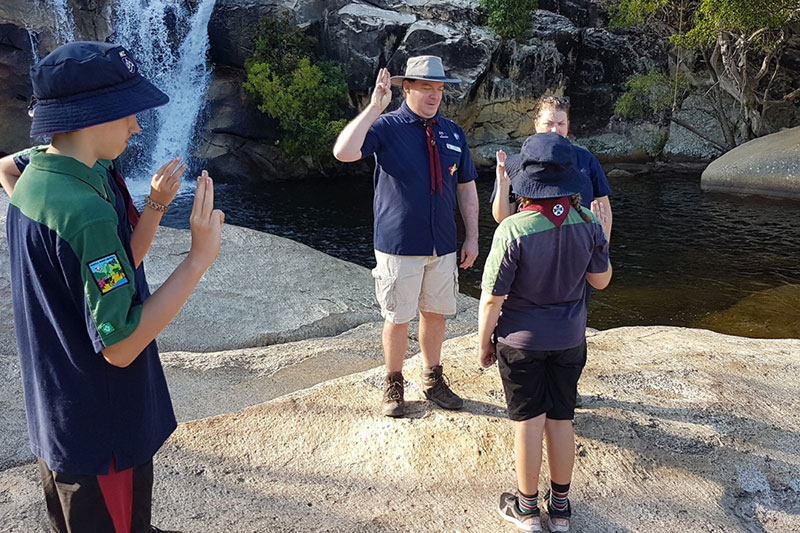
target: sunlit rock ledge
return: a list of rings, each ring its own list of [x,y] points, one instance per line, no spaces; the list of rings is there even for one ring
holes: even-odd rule
[[[433,407],[420,393],[419,355],[406,362],[408,418],[389,419],[379,415],[382,367],[334,379],[234,413],[183,423],[156,457],[154,522],[161,527],[189,531],[510,531],[494,511],[499,491],[514,488],[512,423],[506,418],[501,381],[496,368],[480,371],[476,359],[474,334],[446,341],[444,356],[452,386],[467,399],[463,412],[448,412]],[[589,362],[580,383],[586,406],[576,412],[577,454],[572,496],[574,531],[608,532],[719,531],[800,531],[800,383],[800,340],[757,340],[728,336],[702,330],[655,326],[619,328],[589,336]],[[0,471],[0,521],[9,532],[47,531],[35,465],[28,463]],[[202,372],[194,386],[204,388]],[[173,390],[178,404],[181,392]]]

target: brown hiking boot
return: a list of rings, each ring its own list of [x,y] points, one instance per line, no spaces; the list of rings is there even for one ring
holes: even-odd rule
[[[395,372],[387,375],[385,382],[385,389],[382,406],[382,415],[392,417],[399,417],[403,415],[405,411],[404,394],[404,379],[401,372]]]
[[[432,401],[441,407],[447,409],[455,410],[463,408],[463,400],[451,390],[444,375],[441,364],[433,367],[423,369],[422,377],[423,379],[423,392],[426,398]]]

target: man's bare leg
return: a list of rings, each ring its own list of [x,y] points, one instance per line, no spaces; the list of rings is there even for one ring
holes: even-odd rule
[[[382,338],[384,357],[387,370],[387,374],[402,371],[404,361],[408,346],[408,339],[409,323],[395,324],[386,320],[383,327]]]
[[[441,356],[441,350],[445,337],[446,324],[444,315],[440,314],[420,311],[419,337],[424,367],[429,368],[434,367],[440,364]]]
[[[386,416],[398,417],[403,415],[405,411],[404,394],[404,382],[402,374],[402,369],[408,346],[408,323],[396,324],[385,320],[382,335],[382,342],[387,373],[382,408],[382,413]]]

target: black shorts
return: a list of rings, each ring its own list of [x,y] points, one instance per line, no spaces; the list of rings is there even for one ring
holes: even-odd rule
[[[40,458],[38,464],[43,485],[48,516],[53,531],[57,533],[80,532],[105,533],[116,533],[115,520],[120,520],[119,513],[120,506],[128,507],[124,514],[130,514],[130,533],[149,533],[151,516],[153,477],[153,460],[132,469],[132,491],[125,490],[115,493],[103,488],[98,476],[64,474],[51,471],[45,461]],[[109,506],[107,500],[114,502],[114,506]],[[121,523],[128,521],[124,518]]]
[[[573,420],[578,380],[585,365],[587,351],[585,341],[580,345],[571,349],[549,351],[521,350],[498,342],[496,349],[498,364],[504,387],[509,418],[516,421],[527,420],[546,413],[547,418],[555,420]]]

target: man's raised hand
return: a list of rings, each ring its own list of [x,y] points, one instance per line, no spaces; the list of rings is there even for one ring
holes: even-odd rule
[[[380,69],[376,80],[376,84],[371,97],[371,104],[382,111],[388,106],[392,98],[391,87],[391,77],[387,68]]]
[[[204,268],[208,268],[216,259],[219,253],[221,238],[221,230],[225,217],[222,211],[214,208],[214,190],[213,183],[207,171],[203,170],[201,176],[198,177],[192,212],[190,216],[190,222],[192,241],[189,257],[201,264]]]

